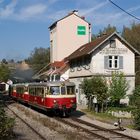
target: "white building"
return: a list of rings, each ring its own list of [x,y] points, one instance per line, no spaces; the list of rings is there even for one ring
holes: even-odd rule
[[[135,57],[139,55],[140,55],[140,53],[135,49],[125,40],[119,35],[115,32],[109,35],[103,35],[102,37],[98,38],[94,41],[86,44],[82,46],[73,53],[66,58],[69,62],[70,66],[69,79],[76,84],[77,88],[77,102],[80,103],[86,104],[86,100],[84,96],[85,95],[80,92],[82,91],[80,85],[84,78],[88,77],[101,75],[109,79],[111,78],[112,72],[116,71],[121,72],[123,72],[129,85],[129,89],[127,93],[127,95],[132,94],[132,90],[134,89],[135,85]],[[128,96],[124,99],[120,101],[124,103],[128,104]]]
[[[50,50],[51,62],[48,66],[51,68],[47,71],[40,71],[37,75],[47,78],[48,76],[51,81],[60,80],[70,80],[76,84],[77,98],[78,103],[86,104],[86,99],[81,89],[81,83],[84,78],[89,78],[92,76],[97,76],[99,75],[104,76],[108,79],[110,79],[113,71],[123,72],[129,84],[129,89],[127,95],[131,94],[135,86],[135,58],[140,55],[140,53],[118,34],[115,32],[109,35],[104,35],[91,42],[91,29],[90,24],[81,17],[77,15],[77,11],[73,11],[72,13],[61,19],[57,21],[50,26]],[[125,99],[121,100],[124,103],[128,103],[128,95]]]
[[[55,22],[49,27],[50,31],[50,57],[51,63],[55,62],[56,61],[61,61],[66,57],[79,48],[80,46],[85,44],[91,41],[91,30],[90,23],[87,22],[84,18],[85,17],[81,17],[78,15],[78,11],[74,10],[74,11],[68,14],[68,15],[61,19]]]

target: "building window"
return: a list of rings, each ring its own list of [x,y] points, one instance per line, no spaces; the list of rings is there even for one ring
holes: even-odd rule
[[[60,75],[56,75],[55,77],[55,81],[60,81]]]
[[[119,67],[119,56],[109,56],[108,63],[109,69],[118,69]]]
[[[110,46],[111,48],[115,48],[116,46],[116,41],[114,40],[110,40]]]
[[[85,56],[83,59],[82,67],[86,70],[90,69],[91,56],[90,58],[90,56]]]

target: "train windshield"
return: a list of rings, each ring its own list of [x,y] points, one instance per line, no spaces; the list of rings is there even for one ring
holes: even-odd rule
[[[67,95],[70,95],[75,94],[75,86],[67,86]]]
[[[58,86],[52,86],[51,85],[50,90],[51,95],[60,95],[60,87]]]

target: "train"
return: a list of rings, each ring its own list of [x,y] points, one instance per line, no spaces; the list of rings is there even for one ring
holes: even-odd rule
[[[77,106],[76,102],[75,85],[74,83],[67,81],[66,82],[56,81],[57,82],[52,82],[34,83],[24,83],[12,84],[10,88],[10,96],[14,99],[25,103],[31,106],[50,112],[54,112],[55,114],[59,114],[64,116],[68,116],[72,113],[71,112],[75,111]]]
[[[0,84],[0,94],[5,93],[7,93],[9,88],[9,85],[7,83],[3,82],[1,83]]]

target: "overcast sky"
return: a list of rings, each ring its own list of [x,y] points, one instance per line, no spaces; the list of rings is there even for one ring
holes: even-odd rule
[[[79,16],[85,16],[87,21],[91,22],[92,28],[92,33],[98,33],[100,29],[102,29],[109,24],[113,25],[117,27],[118,31],[122,31],[123,26],[130,26],[134,22],[138,23],[140,22],[125,13],[113,5],[107,0],[0,0],[0,59],[4,58],[9,59],[21,60],[27,58],[34,49],[36,47],[42,47],[46,48],[49,47],[49,32],[48,28],[52,23],[66,15],[71,11],[75,9],[79,11]],[[121,7],[132,14],[139,18],[140,18],[140,0],[111,0]]]

